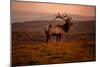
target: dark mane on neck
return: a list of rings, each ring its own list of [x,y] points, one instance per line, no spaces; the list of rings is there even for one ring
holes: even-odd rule
[[[69,28],[70,28],[68,22],[66,22],[63,26],[64,31],[67,32],[68,32]]]

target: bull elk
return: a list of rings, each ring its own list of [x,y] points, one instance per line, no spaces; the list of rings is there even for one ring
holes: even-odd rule
[[[71,25],[72,27],[73,23],[71,21],[72,17],[68,16],[65,12],[65,14],[62,14],[58,13],[55,17],[54,19],[57,19],[58,18],[63,20],[64,22],[65,20],[65,24],[61,25],[51,25],[51,24],[46,27],[45,29],[46,39],[46,40],[48,44],[48,40],[49,40],[51,36],[56,36],[56,42],[59,43],[60,43],[61,36],[68,32],[70,28]]]

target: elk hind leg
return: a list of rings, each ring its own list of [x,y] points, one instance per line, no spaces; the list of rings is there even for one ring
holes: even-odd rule
[[[61,34],[59,34],[59,44],[61,39]]]

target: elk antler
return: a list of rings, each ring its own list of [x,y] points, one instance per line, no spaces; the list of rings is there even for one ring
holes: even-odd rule
[[[69,16],[65,13],[61,15],[62,14],[58,13],[55,18],[59,18],[67,22],[68,22],[73,18]]]
[[[61,18],[61,16],[59,12],[56,16],[56,18]]]

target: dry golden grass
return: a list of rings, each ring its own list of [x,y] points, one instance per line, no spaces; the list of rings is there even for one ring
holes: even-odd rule
[[[77,62],[90,61],[95,61],[96,59],[95,52],[96,54],[95,48],[96,50],[95,35],[95,21],[85,21],[81,22],[81,21],[75,23],[71,29],[66,35],[62,37],[61,42],[58,46],[58,43],[57,45],[54,38],[49,41],[49,44],[47,44],[45,39],[46,39],[44,32],[44,26],[50,23],[51,25],[51,21],[31,21],[33,22],[16,23],[12,24],[12,56],[11,54],[12,61],[12,65],[31,65],[48,64],[65,63]],[[56,24],[62,24],[62,23],[60,20],[58,23],[58,20]]]
[[[34,41],[34,39],[31,39],[31,35],[32,37],[33,33],[24,33],[26,32],[22,33],[18,34],[18,33],[13,32],[12,49],[12,64],[15,65],[31,65],[46,64],[50,64],[63,63],[76,62],[91,61],[95,61],[95,40],[91,39],[93,40],[84,39],[84,38],[73,40],[64,40],[63,42],[63,39],[59,45],[58,44],[57,45],[55,41],[51,40],[50,40],[48,45],[45,41]]]

